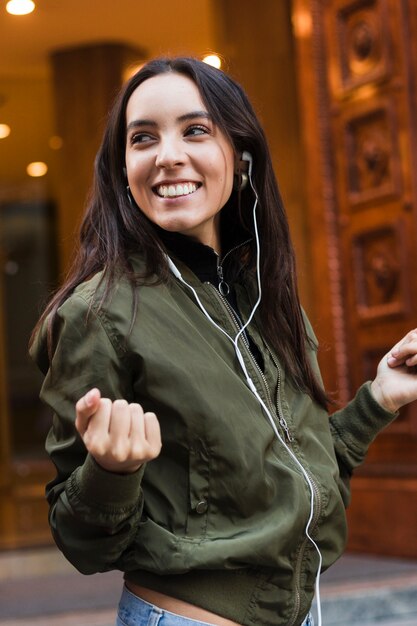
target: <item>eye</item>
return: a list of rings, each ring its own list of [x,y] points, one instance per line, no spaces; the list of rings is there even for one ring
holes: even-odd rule
[[[185,132],[185,136],[191,136],[191,137],[204,135],[206,134],[210,134],[210,129],[203,125],[197,124],[191,126],[187,128]]]
[[[148,133],[142,132],[140,133],[134,133],[130,138],[130,144],[132,145],[139,144],[143,144],[153,140],[153,136]]]

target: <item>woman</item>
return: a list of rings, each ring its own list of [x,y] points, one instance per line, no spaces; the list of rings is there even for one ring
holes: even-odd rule
[[[337,559],[345,544],[345,507],[349,500],[349,479],[377,432],[392,420],[399,407],[417,397],[417,331],[408,334],[380,364],[376,379],[360,388],[353,402],[329,419],[316,359],[316,341],[297,297],[293,250],[264,135],[243,90],[225,74],[192,58],[151,60],[126,84],[113,108],[96,162],[93,193],[81,230],[81,244],[71,275],[41,317],[31,349],[46,378],[40,395],[56,414],[46,445],[58,474],[47,487],[51,528],[57,544],[69,560],[84,574],[120,568],[125,574],[126,585],[119,608],[118,624],[177,626],[200,623],[286,626],[310,623],[309,613],[317,574]]]

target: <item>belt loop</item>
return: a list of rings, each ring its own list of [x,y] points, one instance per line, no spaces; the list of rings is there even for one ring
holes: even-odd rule
[[[153,606],[152,609],[148,622],[148,626],[158,626],[160,620],[163,614],[163,611],[157,607]]]

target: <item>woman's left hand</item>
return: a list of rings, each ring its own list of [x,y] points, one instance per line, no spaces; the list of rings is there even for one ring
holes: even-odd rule
[[[378,366],[376,378],[371,385],[372,392],[375,398],[381,406],[392,412],[396,412],[401,407],[417,399],[417,328],[407,334],[404,338],[399,341],[389,353],[383,357]]]

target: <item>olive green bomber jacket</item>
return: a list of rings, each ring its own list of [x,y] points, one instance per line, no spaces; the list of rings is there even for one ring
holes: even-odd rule
[[[85,574],[120,568],[130,580],[197,605],[247,626],[301,624],[311,604],[319,556],[304,532],[310,513],[310,489],[299,467],[275,435],[273,429],[245,379],[231,342],[205,318],[190,290],[173,277],[169,283],[139,287],[137,316],[131,333],[132,289],[121,279],[109,301],[100,310],[96,301],[100,274],[80,286],[59,309],[58,339],[51,366],[47,360],[44,334],[40,335],[32,351],[46,378],[40,396],[54,411],[53,425],[47,440],[47,450],[57,469],[57,476],[47,487],[51,528],[57,544],[73,565]],[[395,417],[375,402],[366,383],[347,407],[330,417],[307,396],[294,388],[260,334],[256,315],[248,330],[262,354],[265,371],[261,372],[242,339],[240,346],[248,371],[259,393],[277,421],[279,431],[309,475],[314,493],[313,520],[309,531],[320,548],[324,570],[343,552],[346,534],[345,507],[349,498],[349,479],[377,432]],[[92,387],[99,387],[103,397],[140,402],[145,410],[156,412],[161,425],[163,447],[160,456],[131,475],[106,473],[87,452],[74,427],[75,402]],[[180,264],[181,275],[195,288],[211,317],[234,338],[237,331],[226,302],[211,284],[201,283],[186,266]],[[248,285],[236,284],[237,305],[244,320],[249,316],[253,296]],[[318,373],[315,349],[310,349],[311,359]]]

